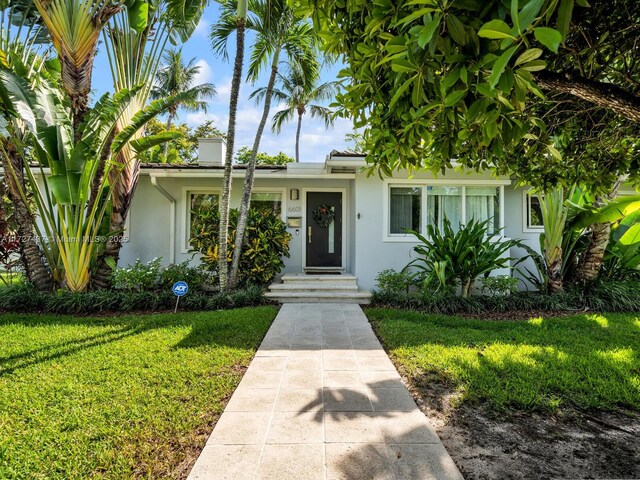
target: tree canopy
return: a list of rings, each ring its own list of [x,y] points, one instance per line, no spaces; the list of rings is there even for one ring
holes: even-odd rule
[[[264,152],[258,152],[256,159],[256,163],[259,165],[285,165],[296,160],[282,152],[275,155],[270,155]],[[248,164],[251,158],[252,150],[245,146],[239,149],[236,154],[236,162],[242,165]]]
[[[498,173],[513,174],[535,185],[576,180],[576,175],[566,179],[556,171],[579,168],[596,187],[607,188],[615,175],[637,171],[638,126],[640,119],[638,34],[640,30],[640,13],[634,0],[539,0],[413,0],[403,1],[381,0],[308,0],[304,2],[321,32],[328,52],[341,56],[347,65],[341,75],[347,79],[344,92],[336,98],[344,113],[355,118],[355,127],[363,127],[372,169],[388,174],[395,168],[428,168],[441,172],[456,162],[471,169],[494,168]],[[618,143],[607,142],[605,160],[599,161],[598,141],[611,138],[613,131]],[[586,140],[576,134],[586,129],[589,133]]]

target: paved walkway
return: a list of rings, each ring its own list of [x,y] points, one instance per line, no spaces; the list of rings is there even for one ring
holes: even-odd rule
[[[419,410],[374,334],[359,305],[317,304],[284,304],[240,384],[232,397],[189,476],[189,480],[242,479],[307,480],[321,479],[382,480],[463,479],[426,417]]]

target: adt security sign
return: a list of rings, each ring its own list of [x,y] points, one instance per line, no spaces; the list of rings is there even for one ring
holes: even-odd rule
[[[173,285],[172,289],[174,294],[178,297],[184,296],[188,291],[188,285],[186,282],[182,281],[178,281]]]
[[[182,281],[178,281],[173,285],[172,290],[174,294],[176,297],[176,304],[174,309],[174,313],[178,312],[177,311],[179,300],[182,296],[186,295],[188,291],[188,285],[186,282]]]

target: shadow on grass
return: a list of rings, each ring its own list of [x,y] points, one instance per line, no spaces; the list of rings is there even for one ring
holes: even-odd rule
[[[10,374],[16,370],[66,357],[87,349],[119,341],[125,338],[145,333],[156,329],[189,328],[189,333],[173,346],[173,349],[209,347],[214,345],[232,348],[257,348],[263,335],[256,335],[256,328],[266,332],[275,314],[275,310],[268,307],[261,307],[257,309],[246,308],[236,310],[195,313],[135,315],[118,317],[86,317],[47,315],[33,315],[13,314],[0,316],[0,327],[18,324],[26,327],[41,328],[45,327],[64,328],[83,327],[88,334],[79,338],[56,342],[4,356],[0,355],[0,376]],[[96,334],[91,331],[94,327],[110,330]],[[46,338],[47,332],[43,329],[41,338]]]
[[[579,315],[564,318],[534,319],[527,321],[491,321],[421,314],[413,312],[371,309],[368,314],[381,339],[415,383],[424,384],[423,375],[430,379],[437,376],[444,382],[462,390],[464,400],[489,402],[492,407],[553,411],[561,405],[570,405],[586,408],[615,409],[621,406],[640,409],[640,333],[637,329],[637,315]]]

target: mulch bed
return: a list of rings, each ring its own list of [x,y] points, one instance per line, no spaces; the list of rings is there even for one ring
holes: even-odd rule
[[[496,412],[481,404],[458,404],[458,397],[450,386],[435,378],[418,377],[410,379],[403,375],[421,409],[430,419],[443,443],[466,480],[521,479],[576,479],[581,478],[640,479],[640,413],[623,410],[615,412],[583,411],[568,407],[555,414],[518,412]]]

